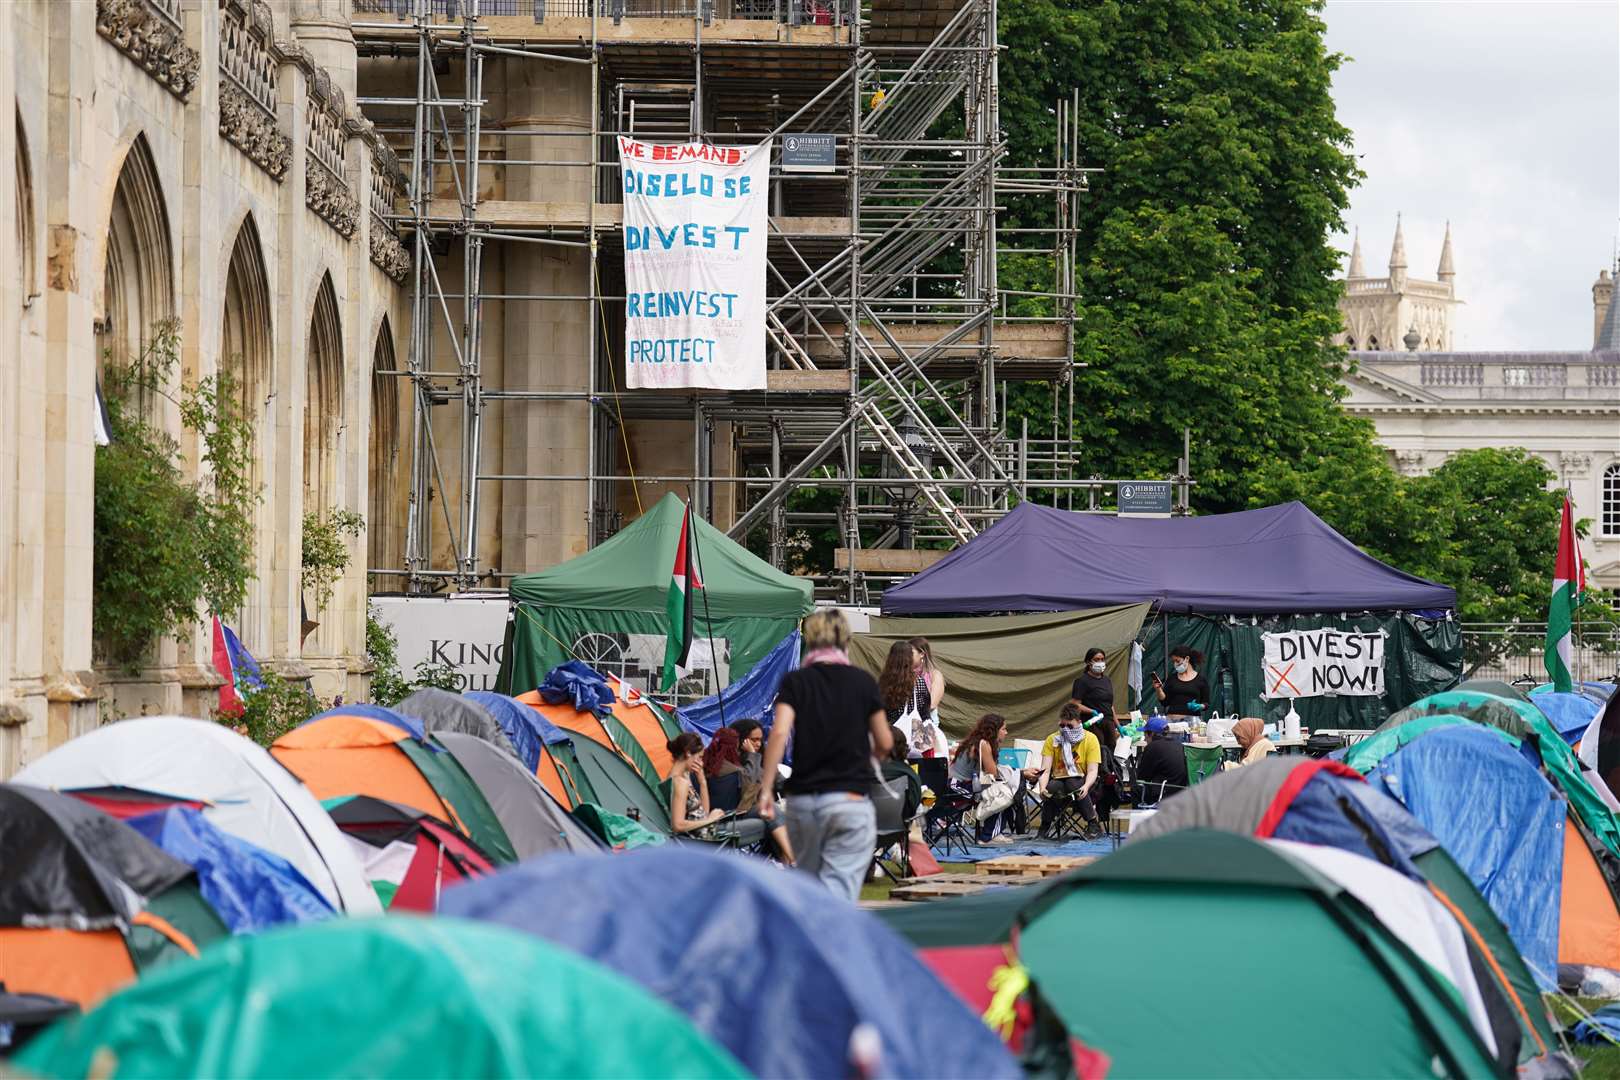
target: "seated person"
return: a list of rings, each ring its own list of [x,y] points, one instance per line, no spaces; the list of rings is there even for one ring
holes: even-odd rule
[[[959,790],[972,793],[978,803],[974,814],[979,820],[977,840],[985,844],[1005,844],[1013,841],[1005,832],[1023,832],[1026,824],[1023,818],[1024,781],[1015,769],[1000,766],[997,759],[1002,741],[1009,737],[1005,719],[995,714],[986,714],[953,752],[950,768],[951,783]],[[1013,795],[1010,801],[1003,801],[1009,792]],[[1006,789],[1000,788],[1000,782],[1006,783]]]
[[[702,771],[710,792],[711,805],[728,813],[744,808],[736,815],[740,819],[758,819],[757,809],[760,782],[751,778],[741,762],[741,744],[736,730],[732,727],[718,728],[702,756]],[[782,862],[792,864],[791,849],[784,818],[771,826],[770,835],[774,855]],[[756,722],[753,733],[757,738],[763,731]]]
[[[885,782],[904,777],[907,781],[907,788],[902,811],[905,820],[910,821],[916,814],[921,804],[922,784],[916,772],[908,765],[909,747],[903,733],[897,728],[891,728],[893,743],[889,756],[882,761],[880,770],[882,778]]]
[[[1103,834],[1091,795],[1097,780],[1102,753],[1097,736],[1084,730],[1080,706],[1070,701],[1061,708],[1058,730],[1043,742],[1040,768],[1036,784],[1037,795],[1042,799],[1042,824],[1040,837],[1050,839],[1056,838],[1054,828],[1059,805],[1065,797],[1072,796],[1086,821],[1083,835],[1084,839],[1096,839]]]
[[[1145,726],[1146,745],[1138,754],[1136,771],[1139,789],[1137,795],[1138,805],[1154,805],[1163,798],[1189,786],[1189,780],[1185,754],[1181,741],[1168,732],[1168,722],[1162,717],[1150,717]]]
[[[762,726],[758,720],[747,718],[735,721],[730,725],[737,735],[739,750],[739,762],[746,782],[752,781],[757,799],[757,790],[761,780],[763,769],[763,749],[765,738]],[[745,801],[742,805],[754,805]]]
[[[1241,754],[1240,760],[1234,767],[1246,766],[1261,760],[1266,756],[1276,752],[1277,748],[1264,734],[1264,721],[1253,717],[1245,717],[1237,722],[1232,729],[1233,738],[1238,744]]]
[[[690,732],[683,732],[665,744],[673,760],[671,771],[670,811],[672,831],[675,836],[710,841],[734,840],[743,844],[756,843],[763,838],[766,830],[764,821],[756,818],[726,819],[726,811],[711,807],[706,777],[703,768],[703,745],[698,736]]]

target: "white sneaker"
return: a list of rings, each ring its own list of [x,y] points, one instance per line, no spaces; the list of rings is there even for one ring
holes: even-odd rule
[[[1000,846],[1011,845],[1016,842],[1013,838],[1005,834],[999,834],[984,842],[988,845]]]

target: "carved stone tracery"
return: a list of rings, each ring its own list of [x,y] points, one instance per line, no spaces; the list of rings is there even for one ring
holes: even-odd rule
[[[358,222],[359,204],[344,183],[331,175],[331,173],[311,155],[306,157],[305,179],[306,183],[306,205],[346,238],[352,237]]]
[[[220,119],[219,124],[220,134],[237,147],[279,183],[284,180],[291,163],[291,140],[280,131],[273,116],[266,115],[250,98],[231,84],[222,84],[219,105]]]
[[[185,44],[181,29],[163,13],[145,0],[97,0],[97,31],[176,96],[185,101],[196,84],[200,66],[200,53]]]

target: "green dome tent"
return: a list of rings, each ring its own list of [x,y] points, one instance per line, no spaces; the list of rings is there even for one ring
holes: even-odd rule
[[[61,1022],[37,1037],[14,1062],[25,1074],[64,1078],[106,1074],[121,1078],[238,1077],[739,1077],[747,1075],[733,1057],[632,981],[529,935],[460,920],[401,918],[326,923],[222,943],[195,960],[158,970],[83,1017]]]
[[[669,628],[666,606],[686,505],[671,492],[612,538],[583,555],[539,572],[515,576],[509,589],[514,609],[508,628],[498,686],[501,693],[520,694],[536,689],[555,666],[577,658],[603,671],[615,668],[597,648],[625,649],[628,635],[641,636],[657,656],[645,656],[643,666],[656,678]],[[696,516],[698,560],[705,588],[695,607],[694,627],[700,640],[711,636],[730,645],[730,680],[740,679],[812,609],[812,583],[776,570]]]

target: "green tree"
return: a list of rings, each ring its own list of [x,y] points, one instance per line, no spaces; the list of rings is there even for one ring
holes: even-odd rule
[[[1084,471],[1114,477],[1166,474],[1179,456],[1182,428],[1192,428],[1196,505],[1203,510],[1233,510],[1247,504],[1249,479],[1264,462],[1306,457],[1327,440],[1343,440],[1336,401],[1344,354],[1327,343],[1339,327],[1337,253],[1328,246],[1359,174],[1349,151],[1350,132],[1335,120],[1329,82],[1341,59],[1325,50],[1319,3],[1300,0],[1028,0],[1001,8],[1003,120],[1013,160],[1034,163],[1051,159],[1051,102],[1078,87],[1080,143],[1087,165],[1100,167],[1078,215],[1080,301],[1076,417]],[[1032,202],[1013,211],[1014,225],[1045,224],[1048,210]],[[1032,429],[1046,427],[1041,397],[1026,396]],[[1008,262],[1008,287],[1039,270]]]
[[[183,633],[196,625],[199,605],[218,613],[240,610],[253,575],[251,517],[261,493],[252,480],[253,427],[239,406],[238,386],[228,372],[175,387],[173,377],[179,351],[178,322],[166,321],[152,328],[150,342],[128,365],[107,360],[104,381],[111,443],[96,450],[92,633],[107,659],[135,671],[153,642],[162,636]],[[197,479],[191,479],[178,442],[152,418],[152,409],[163,400],[176,407],[183,430],[196,439]]]

